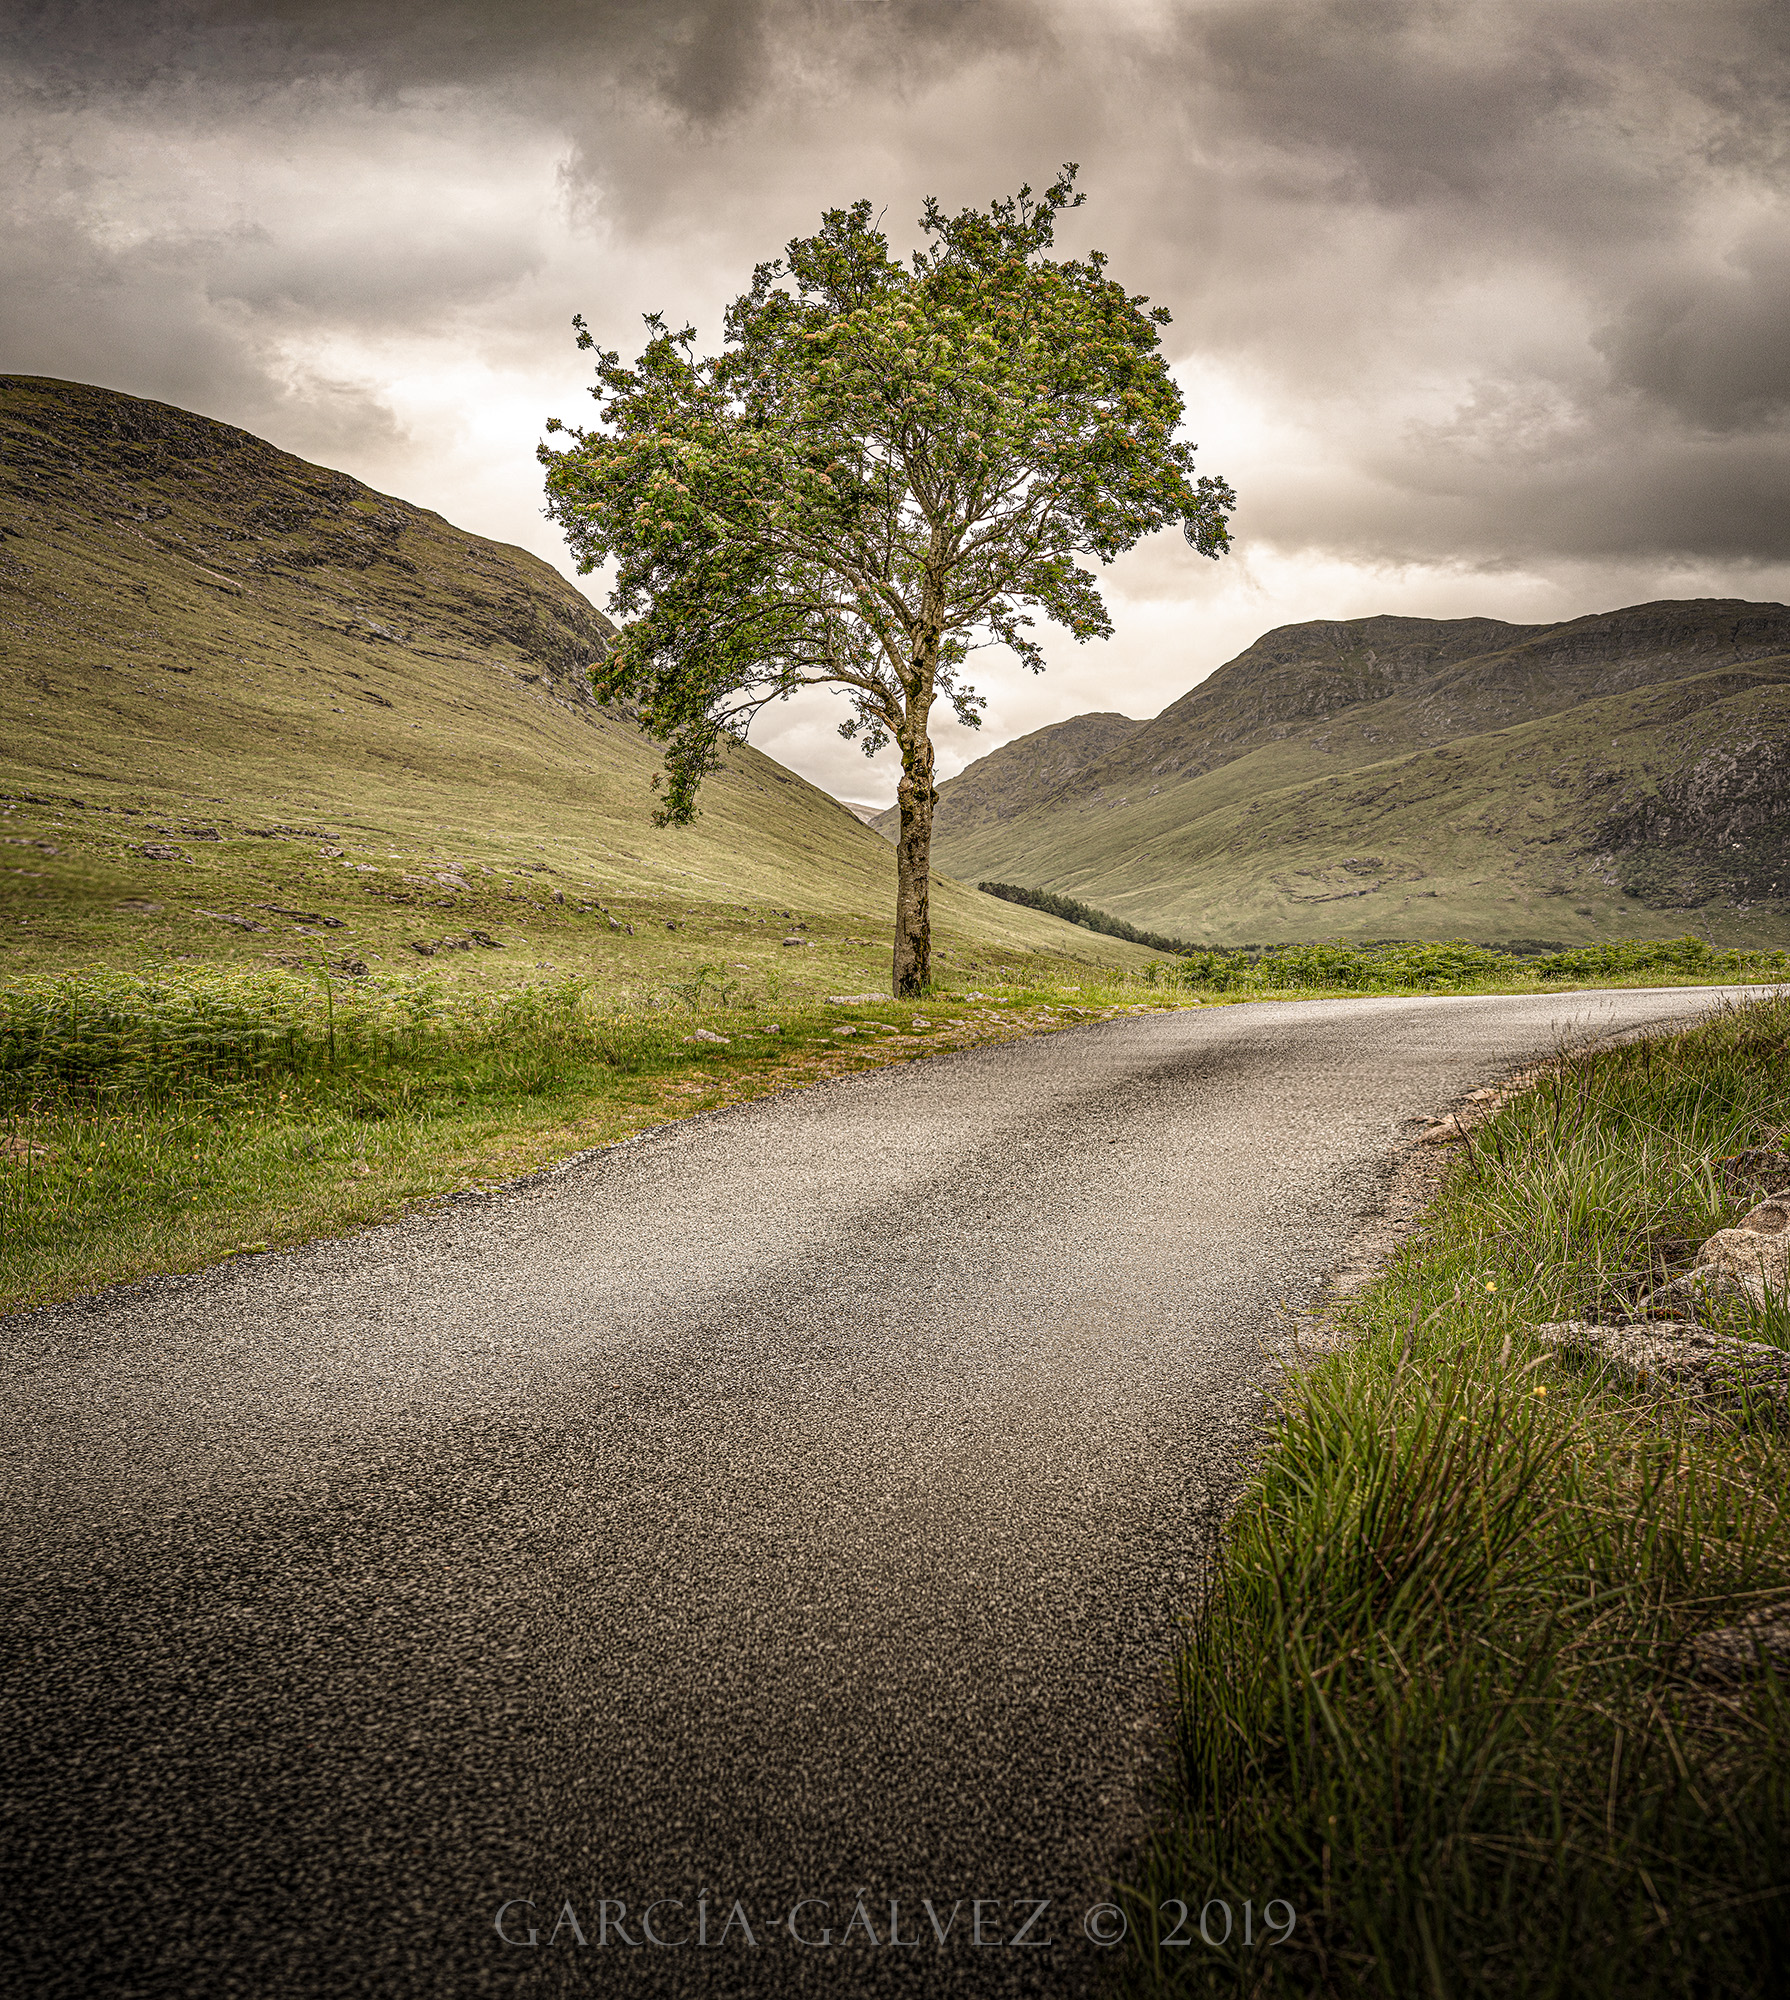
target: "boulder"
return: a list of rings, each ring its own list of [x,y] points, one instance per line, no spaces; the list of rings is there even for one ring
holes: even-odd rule
[[[1725,1184],[1734,1193],[1760,1193],[1770,1188],[1784,1186],[1790,1179],[1790,1151],[1779,1138],[1770,1143],[1745,1149],[1718,1162]]]
[[[1606,1325],[1575,1321],[1542,1325],[1533,1329],[1538,1338],[1570,1359],[1603,1366],[1619,1378],[1637,1387],[1674,1390],[1703,1399],[1768,1407],[1780,1417],[1790,1417],[1790,1351],[1715,1333],[1689,1322]]]
[[[1727,1273],[1739,1279],[1756,1304],[1763,1307],[1768,1292],[1780,1301],[1790,1294],[1790,1232],[1766,1233],[1744,1226],[1719,1231],[1702,1245],[1692,1276],[1705,1269]]]
[[[1718,1266],[1704,1266],[1691,1270],[1654,1289],[1642,1303],[1644,1309],[1695,1321],[1703,1309],[1716,1307],[1724,1300],[1740,1300],[1753,1307],[1759,1301],[1742,1276]]]
[[[1790,1299],[1790,1190],[1766,1195],[1738,1224],[1715,1233],[1699,1247],[1694,1268],[1654,1290],[1646,1303],[1653,1310],[1688,1307],[1694,1316],[1698,1302],[1714,1302],[1723,1298],[1743,1298],[1755,1308],[1764,1308],[1770,1298],[1781,1302]]]
[[[1790,1229],[1790,1190],[1768,1195],[1734,1227],[1738,1229],[1766,1235],[1781,1235]]]

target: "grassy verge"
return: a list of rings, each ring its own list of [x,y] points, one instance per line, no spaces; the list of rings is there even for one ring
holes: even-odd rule
[[[1213,949],[1174,945],[1170,940],[1133,934],[1125,925],[1120,934],[1180,953],[1178,961],[1151,968],[1154,977],[1209,992],[1242,995],[1311,991],[1374,993],[1555,990],[1571,984],[1619,985],[1781,981],[1790,976],[1790,954],[1781,949],[1758,950],[1717,947],[1694,935],[1673,940],[1629,939],[1574,948],[1503,949],[1466,943],[1391,942],[1369,945],[1335,943]]]
[[[506,1179],[673,1118],[874,1066],[1110,1016],[1127,1006],[1165,1004],[1113,973],[1073,986],[942,990],[920,1006],[780,993],[703,962],[651,988],[618,994],[586,981],[479,991],[432,981],[210,971],[24,980],[0,992],[0,1305],[44,1303],[150,1273],[190,1269],[245,1249],[284,1245],[378,1220],[420,1200]]]
[[[1460,1150],[1423,1230],[1347,1310],[1355,1342],[1291,1383],[1253,1479],[1210,1565],[1207,1593],[1178,1664],[1178,1751],[1170,1816],[1131,1878],[1124,1982],[1133,1991],[1322,1995],[1764,1996],[1790,1989],[1790,1690],[1770,1674],[1722,1691],[1694,1677],[1689,1640],[1790,1596],[1786,1439],[1761,1421],[1622,1394],[1547,1357],[1525,1329],[1564,1316],[1619,1318],[1652,1274],[1683,1266],[1697,1238],[1738,1218],[1760,1181],[1719,1163],[1790,1126],[1790,1001],[1778,995],[1737,1005],[1691,1031],[1567,1059],[1485,1121]],[[1787,1345],[1784,1325],[1762,1320],[1747,1330]]]

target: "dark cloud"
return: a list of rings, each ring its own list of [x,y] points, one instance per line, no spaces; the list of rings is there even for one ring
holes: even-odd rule
[[[878,73],[908,80],[937,64],[1041,31],[1037,9],[1000,0],[504,0],[435,0],[418,10],[376,0],[184,0],[144,0],[52,0],[22,7],[0,45],[37,87],[62,94],[150,89],[190,77],[214,89],[255,92],[301,79],[356,80],[375,92],[438,88],[509,89],[520,84],[554,101],[603,81],[646,90],[660,103],[697,121],[724,119],[793,76]]]
[[[1505,615],[1570,615],[1572,589],[1666,595],[1687,575],[1706,590],[1790,589],[1790,6],[1755,0],[975,0],[439,0],[408,10],[375,0],[81,0],[14,5],[0,30],[9,91],[0,173],[0,365],[79,375],[193,404],[453,507],[437,439],[401,420],[433,368],[519,383],[514,486],[523,493],[537,418],[573,409],[582,374],[565,327],[575,308],[621,345],[653,308],[691,317],[710,333],[753,265],[831,206],[868,196],[901,243],[925,195],[976,203],[1079,159],[1091,201],[1064,232],[1175,313],[1168,345],[1188,382],[1207,463],[1239,487],[1242,544],[1285,577],[1516,576],[1542,597],[1482,602]],[[1184,552],[1135,558],[1143,599],[1204,603]],[[546,545],[532,489],[517,523],[469,522]],[[1262,608],[1263,624],[1329,609],[1284,598]],[[376,474],[347,447],[358,438],[385,453]]]
[[[1716,268],[1695,272],[1681,269],[1638,283],[1613,322],[1597,334],[1596,346],[1610,361],[1615,381],[1706,431],[1721,432],[1760,427],[1781,420],[1790,402],[1790,221],[1754,231],[1737,242]]]

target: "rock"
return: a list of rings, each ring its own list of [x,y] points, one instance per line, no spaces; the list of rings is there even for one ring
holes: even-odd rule
[[[838,1026],[831,1031],[835,1036],[846,1037],[855,1036],[859,1031],[855,1026]]]
[[[210,917],[246,931],[264,933],[267,927],[249,919],[227,913],[214,912],[200,908],[196,913]]]
[[[914,1030],[929,1029],[933,1025],[930,1020],[917,1017],[911,1021],[910,1025]]]
[[[1699,1247],[1694,1268],[1654,1290],[1645,1303],[1650,1310],[1672,1309],[1688,1304],[1694,1313],[1698,1302],[1714,1303],[1725,1298],[1742,1299],[1762,1310],[1771,1298],[1782,1301],[1790,1296],[1790,1191],[1767,1195],[1736,1226],[1716,1232]]]
[[[1751,1614],[1738,1625],[1697,1635],[1691,1642],[1693,1669],[1698,1679],[1719,1685],[1734,1685],[1770,1670],[1790,1681],[1790,1605]]]
[[[178,849],[165,843],[151,842],[144,842],[135,850],[144,858],[162,861],[179,861],[185,858]]]
[[[785,947],[810,945],[811,941],[799,936],[791,935],[784,938],[781,942]]]
[[[1757,1304],[1764,1306],[1767,1292],[1782,1300],[1790,1291],[1790,1232],[1767,1233],[1744,1226],[1719,1231],[1702,1245],[1692,1276],[1707,1268],[1730,1273],[1740,1279]]]
[[[1772,1143],[1745,1149],[1718,1162],[1725,1184],[1734,1193],[1753,1193],[1790,1184],[1790,1153],[1779,1140]]]
[[[1462,1136],[1462,1129],[1456,1117],[1451,1116],[1433,1123],[1417,1136],[1417,1143],[1434,1144],[1454,1140]]]
[[[1744,1277],[1719,1267],[1711,1266],[1694,1269],[1654,1289],[1642,1302],[1644,1310],[1666,1312],[1696,1320],[1701,1308],[1717,1306],[1723,1299],[1743,1299],[1750,1305],[1758,1302]]]
[[[1790,1226],[1790,1190],[1769,1195],[1735,1226],[1736,1229],[1771,1235],[1783,1234]]]
[[[685,1038],[686,1042],[697,1042],[727,1046],[731,1046],[731,1038],[703,1028],[699,1028]]]
[[[1693,1323],[1643,1323],[1609,1327],[1578,1321],[1542,1325],[1532,1329],[1538,1338],[1573,1359],[1601,1365],[1636,1387],[1673,1389],[1705,1399],[1768,1406],[1780,1417],[1790,1416],[1790,1351],[1713,1333]]]
[[[846,995],[833,995],[825,996],[828,1004],[842,1005],[880,1002],[888,996],[875,992]]]

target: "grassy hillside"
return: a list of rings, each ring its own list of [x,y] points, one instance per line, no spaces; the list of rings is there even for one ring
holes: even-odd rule
[[[198,964],[426,971],[450,984],[506,985],[574,971],[621,991],[688,976],[701,963],[771,981],[788,995],[886,987],[893,861],[888,844],[830,797],[746,747],[705,788],[703,817],[684,831],[650,825],[656,750],[626,719],[595,707],[583,672],[610,627],[551,567],[207,418],[91,387],[0,377],[0,672],[9,724],[0,762],[0,982],[24,972]],[[1051,963],[1146,963],[1152,955],[942,881],[933,899],[941,976],[1024,976]]]
[[[1003,748],[941,788],[937,855],[953,874],[1043,887],[1104,909],[1139,927],[1220,943],[1324,936],[1584,940],[1679,934],[1692,926],[1729,945],[1790,942],[1790,611],[1780,605],[1701,601],[1647,605],[1551,627],[1385,618],[1281,628],[1164,711],[1053,782],[1053,730],[1034,734],[1023,770]],[[1057,726],[1068,744],[1086,717]]]

